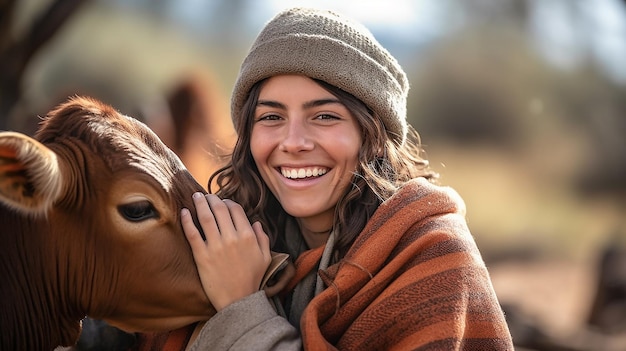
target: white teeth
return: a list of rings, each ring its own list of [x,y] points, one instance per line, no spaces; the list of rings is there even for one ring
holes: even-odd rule
[[[284,177],[292,179],[301,179],[309,177],[315,177],[323,175],[328,171],[324,168],[318,168],[316,167],[314,168],[287,169],[281,168],[281,172]]]

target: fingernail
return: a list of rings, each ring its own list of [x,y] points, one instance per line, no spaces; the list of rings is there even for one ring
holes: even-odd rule
[[[189,210],[186,208],[182,208],[181,211],[181,216],[186,216],[190,214]]]
[[[200,198],[204,195],[200,192],[195,192],[192,196],[197,199],[198,198]]]

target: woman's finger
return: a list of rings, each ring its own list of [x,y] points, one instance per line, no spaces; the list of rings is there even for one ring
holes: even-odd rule
[[[231,237],[237,235],[236,230],[230,210],[225,202],[217,196],[212,194],[207,194],[205,197],[219,231],[219,233],[222,239]]]
[[[213,213],[205,197],[202,193],[198,192],[193,194],[193,200],[195,207],[199,223],[205,235],[207,243],[215,242],[219,241],[220,231],[219,233],[219,228]]]
[[[256,240],[259,246],[262,256],[263,263],[266,271],[270,264],[271,264],[272,258],[270,247],[270,241],[268,235],[264,231],[260,222],[256,221],[258,222],[253,223],[252,226]]]
[[[246,214],[241,205],[229,199],[222,200],[228,209],[231,218],[231,222],[233,226],[234,231],[239,237],[243,238],[247,236],[254,237],[254,231]]]
[[[197,262],[206,254],[206,250],[205,243],[202,237],[193,220],[190,211],[186,208],[181,209],[181,222],[185,236],[192,250],[194,258]]]
[[[260,248],[263,254],[264,259],[271,261],[270,241],[268,235],[264,231],[260,222],[257,221],[251,225]]]

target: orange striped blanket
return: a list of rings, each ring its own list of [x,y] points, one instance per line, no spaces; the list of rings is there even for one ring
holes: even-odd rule
[[[302,338],[305,350],[513,350],[511,337],[484,263],[466,224],[464,203],[452,189],[432,185],[421,178],[409,183],[393,197],[381,205],[357,239],[344,259],[320,274],[328,288],[313,299],[305,309],[301,321]],[[323,250],[309,250],[301,255],[296,262],[297,272],[291,286],[317,265]]]

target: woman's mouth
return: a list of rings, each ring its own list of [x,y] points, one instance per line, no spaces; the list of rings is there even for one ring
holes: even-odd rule
[[[322,167],[313,167],[297,168],[293,168],[281,167],[280,171],[283,176],[290,179],[302,179],[306,178],[322,176],[328,172],[328,168]]]

